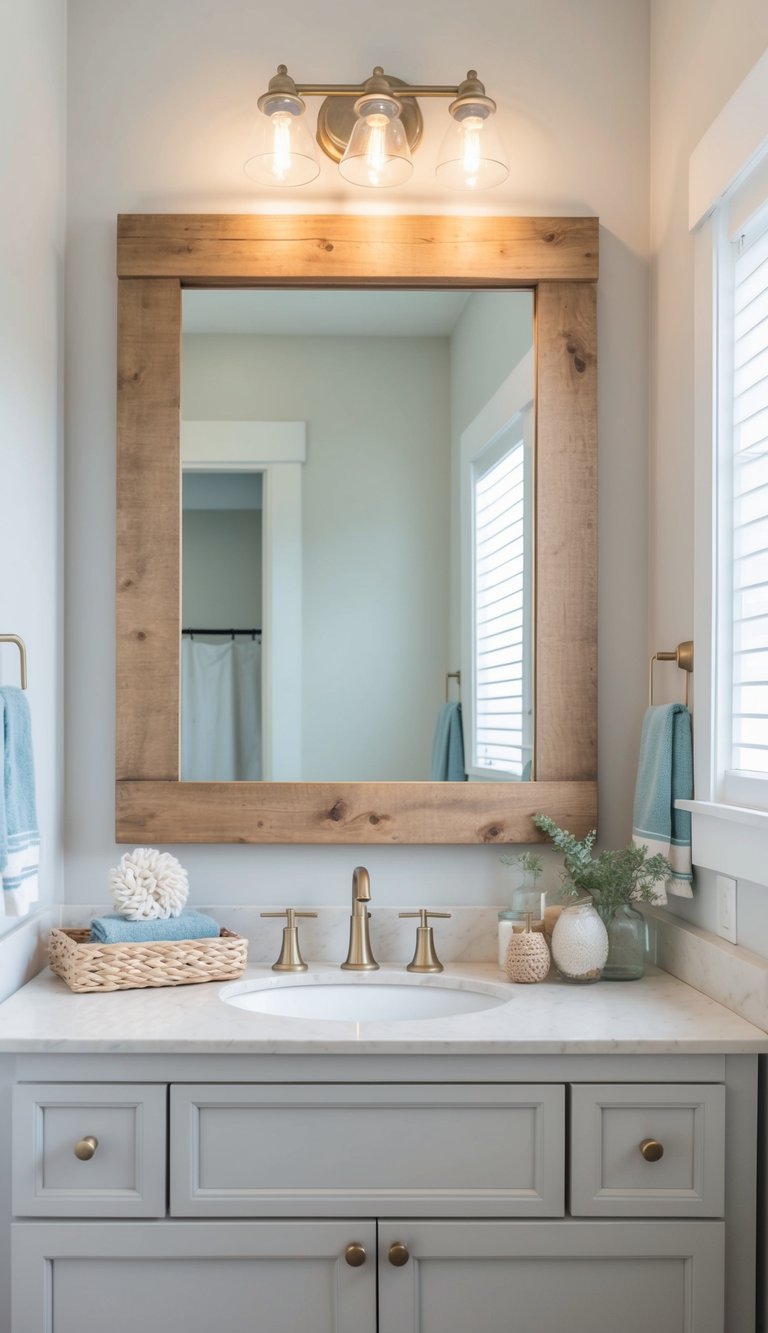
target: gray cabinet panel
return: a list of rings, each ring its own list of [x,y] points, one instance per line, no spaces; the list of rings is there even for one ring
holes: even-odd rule
[[[537,1222],[415,1222],[406,1219],[379,1225],[380,1333],[534,1333],[694,1333],[723,1333],[723,1227],[721,1223]],[[406,1243],[412,1256],[404,1267],[393,1267],[387,1256],[392,1242]]]
[[[419,1215],[562,1216],[564,1208],[564,1089],[556,1085],[354,1085],[312,1086],[174,1085],[171,1090],[171,1211],[174,1216],[279,1215]]]
[[[134,1217],[159,1217],[165,1215],[166,1111],[167,1094],[165,1085],[137,1084],[31,1084],[19,1084],[14,1090],[13,1125],[13,1209],[15,1216]],[[78,1141],[90,1136],[98,1142],[91,1160],[80,1160],[73,1151]]]
[[[376,1333],[376,1266],[374,1222],[305,1222],[110,1224],[106,1223],[16,1224],[13,1229],[14,1282],[13,1327],[15,1333],[138,1333],[278,1333]],[[362,1267],[349,1267],[343,1254],[350,1241],[361,1242],[369,1255]]]
[[[725,1149],[725,1088],[720,1085],[592,1085],[573,1085],[571,1092],[571,1213],[581,1216],[661,1216],[720,1217],[724,1211]],[[664,1148],[659,1160],[645,1160],[639,1145],[652,1138]]]

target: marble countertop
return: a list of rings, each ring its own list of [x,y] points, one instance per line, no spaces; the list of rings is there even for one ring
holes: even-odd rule
[[[654,968],[639,982],[573,986],[554,978],[535,986],[505,984],[495,965],[462,963],[447,966],[437,984],[501,994],[504,1002],[495,1008],[453,1017],[387,1022],[320,1021],[265,1015],[240,1009],[222,1001],[220,994],[225,985],[241,987],[241,983],[218,983],[96,994],[74,994],[47,969],[0,1006],[0,1053],[357,1054],[563,1055],[568,1054],[768,1054],[768,1034],[674,977]],[[392,982],[407,977],[402,968],[383,965],[379,973],[355,979],[355,983]],[[302,980],[324,982],[346,976],[330,965],[315,964]],[[279,984],[275,974],[265,967],[250,967],[242,980]]]

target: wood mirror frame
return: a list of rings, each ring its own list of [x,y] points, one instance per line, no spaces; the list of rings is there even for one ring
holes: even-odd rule
[[[118,221],[116,841],[136,843],[305,843],[394,844],[508,843],[540,841],[530,816],[541,809],[581,836],[596,823],[596,291],[598,264],[597,218],[212,215],[123,215]],[[536,415],[535,662],[535,782],[184,783],[180,781],[180,400],[182,291],[183,287],[531,288],[535,291]]]

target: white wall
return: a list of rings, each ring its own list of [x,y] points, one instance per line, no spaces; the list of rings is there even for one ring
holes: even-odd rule
[[[61,396],[63,349],[62,320],[66,82],[66,14],[64,0],[2,0],[0,7],[0,169],[3,203],[0,213],[0,581],[0,633],[16,633],[26,640],[41,843],[41,898],[52,901],[61,875],[60,833],[61,675],[62,606],[61,601]],[[0,649],[0,682],[19,684],[19,658],[15,646]]]
[[[693,239],[688,230],[688,165],[689,155],[768,44],[768,7],[763,0],[710,0],[706,7],[697,0],[654,0],[652,7],[651,83],[651,191],[652,291],[650,589],[649,652],[669,649],[693,635],[693,354],[694,340]],[[742,882],[738,892],[739,941],[768,958],[768,900],[766,887]],[[671,910],[709,929],[716,929],[713,874],[698,871],[694,900],[672,899]],[[659,699],[683,697],[675,669],[658,669]]]
[[[285,337],[192,335],[185,339],[182,415],[198,420],[299,420],[307,422],[307,461],[302,467],[303,601],[303,762],[295,780],[425,780],[429,776],[434,725],[441,704],[448,661],[450,433],[449,343],[447,337]]]
[[[444,1],[416,6],[393,0],[384,23],[352,22],[349,7],[335,0],[321,12],[304,0],[283,8],[229,0],[70,0],[68,422],[67,720],[67,897],[79,901],[102,896],[107,866],[113,863],[114,485],[115,214],[139,211],[364,211],[599,214],[601,222],[599,433],[600,437],[600,825],[606,842],[624,840],[629,834],[634,761],[645,694],[647,504],[648,0],[538,0]],[[512,173],[503,187],[469,202],[438,187],[431,172],[446,117],[443,102],[426,101],[424,138],[410,185],[384,198],[344,185],[329,162],[314,185],[294,194],[258,193],[242,174],[255,97],[281,59],[301,78],[361,79],[377,61],[407,80],[457,81],[471,62],[499,103],[499,123],[509,142]],[[183,848],[196,900],[253,900],[279,896],[346,901],[355,848]],[[364,853],[380,901],[496,901],[506,876],[494,847],[462,848],[383,848]]]

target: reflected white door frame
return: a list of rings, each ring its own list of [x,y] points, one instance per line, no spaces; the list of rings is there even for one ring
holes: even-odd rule
[[[183,420],[181,424],[182,469],[191,472],[261,472],[264,478],[263,519],[262,708],[263,776],[266,781],[297,780],[302,770],[302,466],[306,461],[306,422]]]

